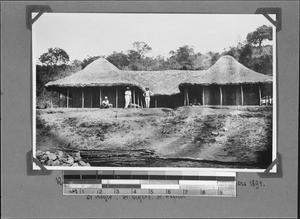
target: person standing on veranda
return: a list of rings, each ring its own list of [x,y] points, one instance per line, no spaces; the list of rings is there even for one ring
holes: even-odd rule
[[[150,92],[148,87],[146,87],[145,90],[146,90],[144,94],[143,95],[145,98],[146,109],[147,108],[151,107],[150,106],[150,98],[152,94],[152,92]]]
[[[132,92],[131,91],[129,87],[127,87],[125,93],[125,107],[123,108],[128,108],[128,107],[131,103]]]

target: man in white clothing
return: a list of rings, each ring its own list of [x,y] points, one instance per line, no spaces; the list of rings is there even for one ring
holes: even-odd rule
[[[150,98],[152,94],[152,92],[150,92],[148,87],[144,89],[146,89],[146,90],[144,94],[143,95],[145,98],[146,109],[147,108],[151,107],[150,106]]]
[[[110,104],[107,96],[105,96],[104,100],[102,102],[102,107],[104,108],[108,108],[112,107],[112,104]]]
[[[128,108],[128,107],[131,103],[131,98],[132,94],[130,89],[128,86],[125,92],[125,107],[123,108]]]

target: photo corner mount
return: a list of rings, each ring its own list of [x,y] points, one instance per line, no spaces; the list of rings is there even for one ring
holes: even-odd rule
[[[283,174],[282,173],[282,157],[280,153],[277,153],[277,157],[276,158],[269,166],[264,172],[258,174],[260,178],[282,178]],[[277,171],[273,173],[274,172],[270,172],[275,165],[276,165]]]
[[[255,14],[261,14],[273,24],[276,28],[276,32],[279,32],[281,30],[282,24],[281,8],[258,8],[255,12]],[[276,14],[276,20],[272,20],[274,19],[270,17],[269,14]]]
[[[28,152],[26,156],[27,156],[27,175],[51,175],[52,171],[53,170],[48,170],[37,158],[33,157],[33,155],[32,150]],[[33,164],[34,164],[40,168],[39,170],[37,169],[38,170],[33,169]]]
[[[52,12],[52,10],[50,6],[48,5],[27,5],[26,8],[26,19],[27,27],[30,31],[31,29],[33,24],[43,13],[48,12]],[[38,13],[33,19],[32,17],[32,13],[34,12]]]

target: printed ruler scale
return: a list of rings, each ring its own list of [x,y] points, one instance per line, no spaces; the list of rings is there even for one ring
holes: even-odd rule
[[[179,196],[201,196],[236,197],[236,173],[228,172],[185,172],[163,171],[63,171],[63,194],[66,195],[162,195],[166,196],[170,195]]]

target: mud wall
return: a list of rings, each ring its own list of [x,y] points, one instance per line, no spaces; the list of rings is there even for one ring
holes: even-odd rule
[[[240,85],[226,85],[221,87],[222,89],[222,105],[242,105],[241,89]]]
[[[155,96],[151,97],[150,102],[150,108],[156,108],[154,107],[161,108],[159,107],[166,108],[176,108],[180,106],[183,106],[183,94],[179,93],[181,94],[171,95],[165,95]],[[155,100],[157,105],[155,107]]]
[[[87,87],[85,88],[70,88],[70,107],[77,108],[82,108],[82,90],[84,93],[84,108],[96,108],[100,107],[100,90],[99,88],[91,87]],[[102,101],[106,95],[112,105],[113,103],[113,107],[115,107],[116,103],[116,93],[115,88],[111,89],[107,87],[102,87],[101,90],[101,99]]]
[[[171,96],[172,102],[170,103],[172,103],[170,107],[171,108],[176,108],[184,105],[184,101],[183,94],[181,93],[174,95]]]
[[[125,106],[125,95],[126,87],[122,86],[120,87],[118,87],[118,108],[124,108]],[[114,89],[116,89],[115,87]],[[116,93],[116,90],[115,91]]]
[[[78,108],[82,108],[82,89],[84,92],[84,108],[98,108],[100,105],[100,87],[85,87],[87,88],[69,88],[70,93],[69,94],[70,98],[69,105],[71,107]],[[150,100],[150,107],[154,109],[156,100],[156,107],[176,108],[183,105],[183,93],[173,95],[168,95],[152,96]],[[242,105],[241,85],[226,85],[222,86],[222,105]],[[243,105],[260,105],[259,88],[259,84],[253,85],[242,85],[243,89]],[[204,105],[221,105],[220,94],[220,86],[216,85],[204,86]],[[188,86],[189,103],[193,103],[195,101],[203,106],[203,86]],[[101,102],[107,96],[111,104],[116,108],[116,91],[117,87],[101,87]],[[139,88],[135,87],[131,88],[132,94],[132,103],[133,103],[145,106],[145,102],[142,91]],[[125,95],[126,87],[121,85],[118,89],[118,108],[123,108],[125,105]],[[268,85],[264,85],[260,85],[262,97],[269,95],[272,96],[272,84]],[[133,90],[135,90],[135,95],[134,97]],[[62,107],[66,105],[62,103]]]
[[[100,105],[100,98],[99,100],[100,96],[100,92],[99,88],[95,87],[93,87],[92,89],[91,87],[92,97],[93,97],[92,100],[92,107],[95,108],[99,107]]]
[[[272,97],[273,95],[272,96],[273,92],[273,85],[272,83],[268,83],[266,84],[262,84],[260,85],[261,89],[262,97],[268,96]]]
[[[220,90],[219,86],[215,85],[213,85],[205,87],[204,91],[205,101],[205,105],[218,105],[222,104],[220,102]]]
[[[141,101],[143,102],[143,106],[144,104],[145,106],[144,101],[145,103],[144,99],[142,90],[141,90],[137,87],[133,87],[132,89],[131,87],[132,95],[132,103],[136,104],[140,106],[142,106]],[[124,105],[125,107],[125,100],[124,98],[126,97],[124,97],[125,87],[124,90],[122,94],[123,96],[122,98],[124,99]],[[135,96],[134,94],[135,92]]]
[[[197,86],[198,85],[194,86],[190,86],[186,89],[188,89],[189,100],[190,101],[188,102],[193,104],[194,102],[199,103],[202,105],[203,105],[203,95],[202,97],[203,91],[203,87],[201,86]]]
[[[241,86],[240,85],[236,85],[235,88],[235,94],[236,100],[235,101],[235,105],[242,105],[242,99],[241,90]]]
[[[261,87],[261,93],[262,97],[267,95],[272,96],[272,84],[263,84],[259,85],[256,84],[252,85],[242,85],[242,90],[240,85],[221,85],[222,95],[222,105],[260,105],[259,86]],[[203,102],[203,87],[204,89],[204,105],[221,105],[220,86],[218,85],[203,86],[197,85],[199,86],[189,86],[188,88],[189,102],[192,103],[196,99],[202,106]],[[243,92],[243,97],[241,96]]]
[[[259,86],[257,85],[243,85],[243,93],[244,105],[260,105],[259,92]]]
[[[143,95],[143,91],[139,89],[136,89],[135,93],[136,91],[136,101],[135,103],[139,105],[141,108],[142,106],[145,107],[145,102],[144,98],[145,99]]]
[[[82,106],[82,97],[81,88],[70,88],[69,93],[69,107],[77,108],[81,108]]]
[[[91,108],[93,104],[92,103],[93,99],[93,95],[92,88],[88,87],[87,88],[83,88],[84,94],[84,108]]]
[[[164,95],[160,95],[162,96],[155,96],[151,97],[150,102],[150,108],[153,108],[158,107],[156,108],[163,107],[170,107],[171,103],[171,99],[170,96]]]
[[[78,108],[82,108],[82,88],[84,92],[84,108],[96,108],[100,107],[100,98],[101,100],[101,104],[104,99],[107,95],[109,102],[114,106],[112,107],[116,107],[116,99],[118,102],[118,108],[123,108],[125,105],[125,95],[126,87],[124,86],[120,86],[122,87],[118,87],[118,93],[116,97],[116,91],[117,87],[96,87],[74,88],[69,88],[69,107]],[[135,103],[138,104],[138,98],[140,104],[138,105],[141,105],[142,100],[144,104],[144,99],[142,95],[144,93],[139,89],[134,87],[135,91]],[[131,87],[132,95],[132,103],[134,103],[133,87],[132,89]],[[65,103],[60,106],[65,107],[66,107],[66,103]],[[64,98],[64,102],[66,102],[66,98]],[[66,92],[64,94],[66,97]],[[100,91],[101,88],[101,92]],[[100,96],[101,93],[101,97]]]

